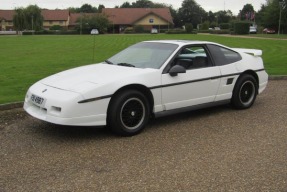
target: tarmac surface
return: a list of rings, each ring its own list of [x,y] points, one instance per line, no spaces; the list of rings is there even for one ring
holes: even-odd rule
[[[174,115],[153,120],[141,134],[133,137],[117,137],[105,128],[97,129],[93,128],[60,126],[47,123],[32,118],[21,109],[16,109],[0,111],[0,192],[35,191],[146,191],[265,191],[272,191],[287,192],[287,80],[274,80],[269,82],[267,89],[258,97],[253,107],[247,110],[234,110],[229,105]]]

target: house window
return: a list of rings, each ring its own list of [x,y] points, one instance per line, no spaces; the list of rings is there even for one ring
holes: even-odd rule
[[[154,23],[154,19],[150,18],[152,19],[149,19],[149,23]]]
[[[64,24],[64,21],[59,21],[60,24]]]
[[[53,24],[53,21],[49,21],[49,24]]]

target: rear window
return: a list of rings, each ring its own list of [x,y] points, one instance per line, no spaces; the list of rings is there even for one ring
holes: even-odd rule
[[[215,62],[216,65],[219,66],[230,64],[241,60],[243,58],[236,52],[231,50],[220,46],[210,44],[208,45],[207,45]]]

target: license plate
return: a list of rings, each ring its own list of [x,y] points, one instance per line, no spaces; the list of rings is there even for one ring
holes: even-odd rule
[[[37,96],[33,94],[32,94],[30,99],[34,104],[38,106],[42,106],[43,102],[44,102],[44,98]]]

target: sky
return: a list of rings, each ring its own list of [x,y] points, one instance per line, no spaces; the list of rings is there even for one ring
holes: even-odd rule
[[[41,8],[54,9],[58,8],[59,9],[65,9],[69,7],[81,7],[81,5],[86,3],[91,5],[97,8],[99,4],[103,4],[107,8],[112,8],[117,5],[121,5],[127,1],[131,3],[137,0],[1,0],[0,9],[13,9],[16,7],[25,7],[29,5],[37,5]],[[221,10],[231,10],[234,15],[238,14],[245,4],[252,4],[256,12],[260,9],[261,5],[266,3],[266,0],[208,0],[194,0],[206,11],[210,11],[215,12]],[[152,0],[152,2],[163,3],[171,5],[176,9],[180,8],[183,0]]]

